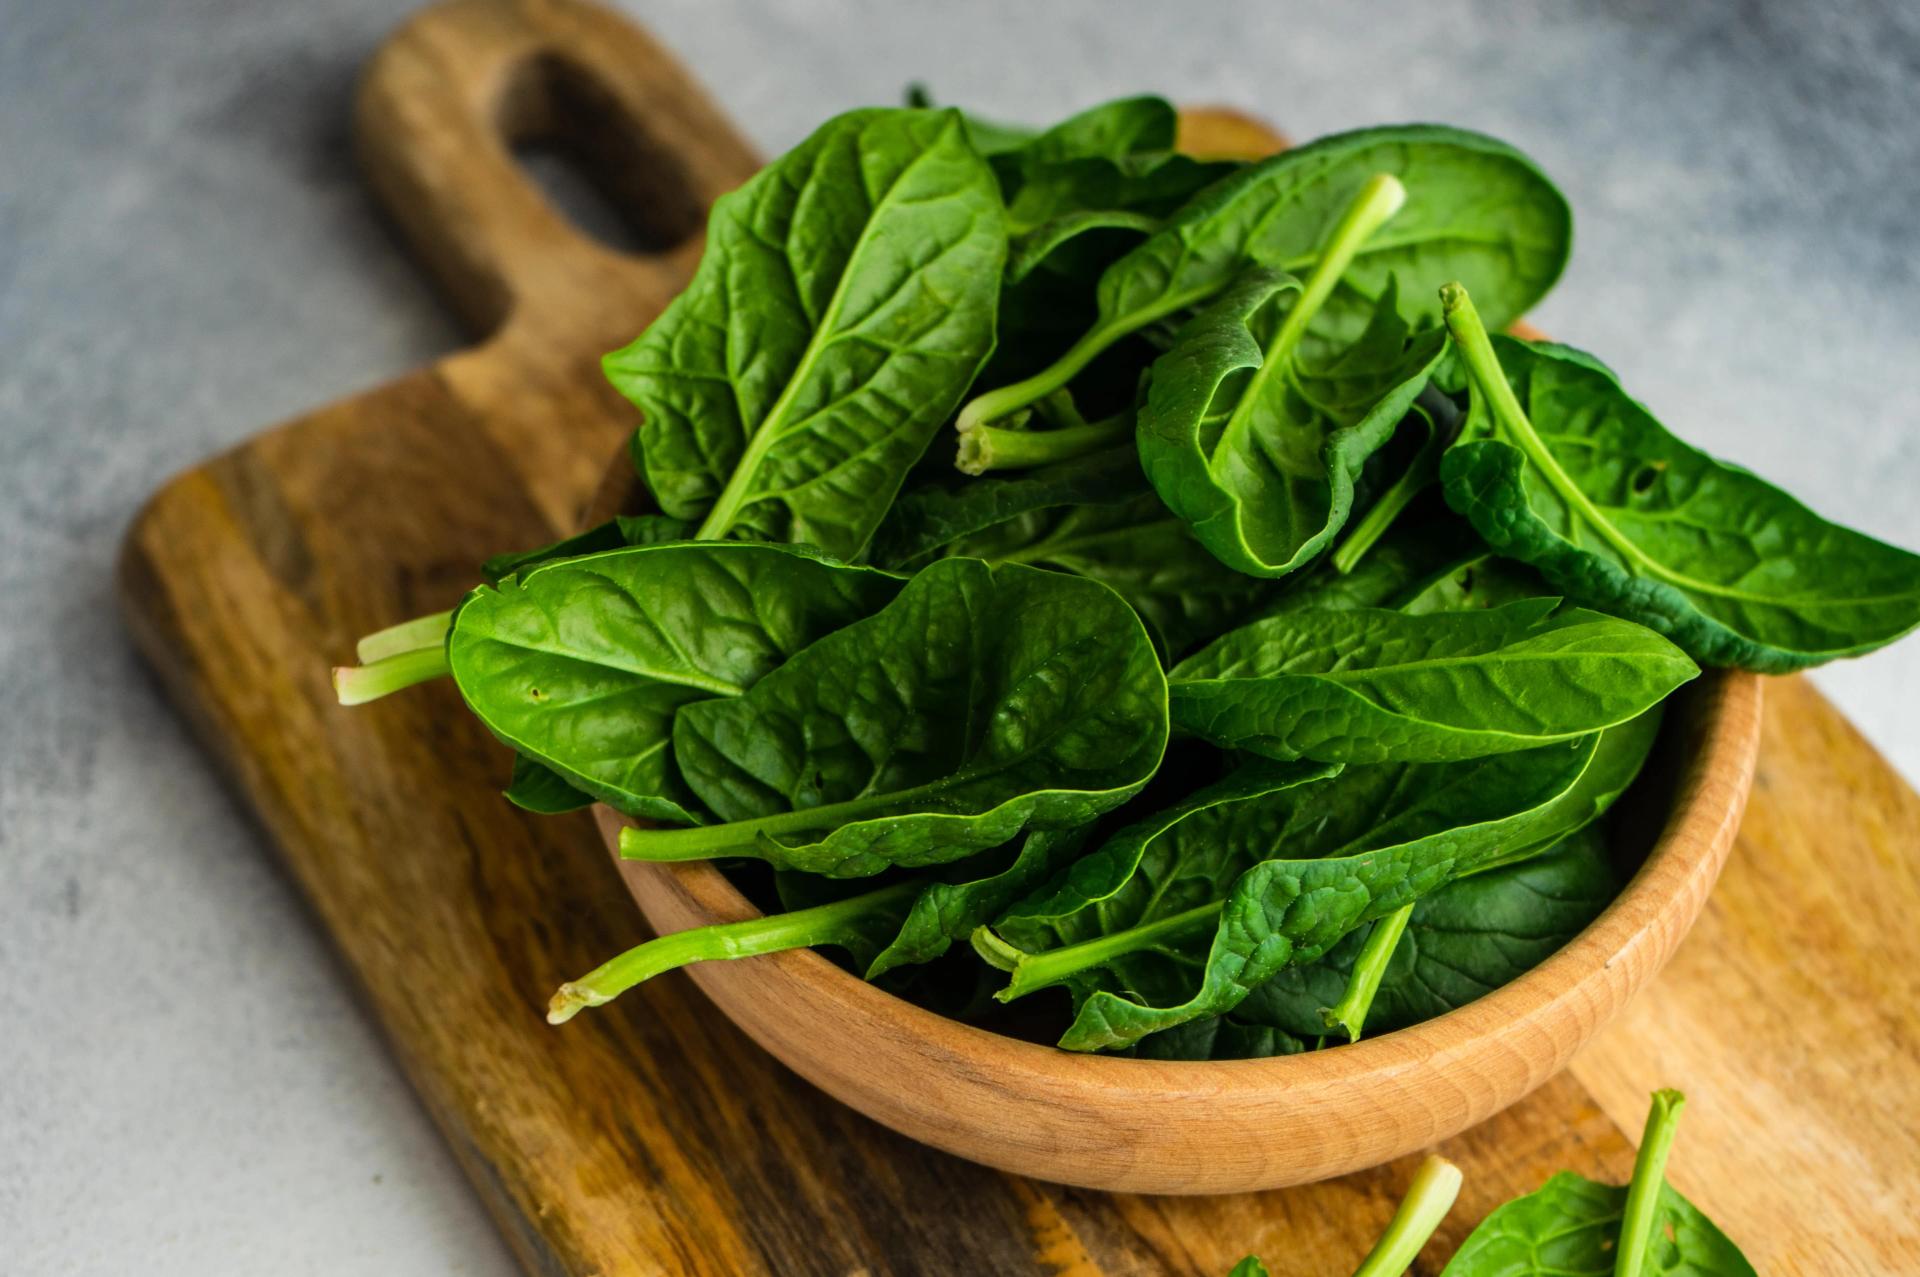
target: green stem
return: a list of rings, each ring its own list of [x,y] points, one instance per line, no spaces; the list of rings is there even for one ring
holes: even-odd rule
[[[1645,1267],[1658,1220],[1666,1167],[1677,1130],[1678,1120],[1686,1099],[1678,1090],[1655,1090],[1623,1211],[1616,1252],[1614,1277],[1639,1277]]]
[[[1029,954],[1009,946],[999,951],[1003,959],[1013,961],[1009,985],[994,996],[1003,1003],[1056,983],[1080,971],[1212,924],[1221,912],[1224,902],[1214,901],[1159,920],[1072,945]]]
[[[1267,346],[1247,388],[1242,392],[1222,434],[1222,441],[1214,450],[1215,456],[1238,455],[1234,442],[1250,431],[1256,406],[1265,400],[1261,389],[1273,376],[1286,376],[1293,366],[1293,355],[1354,257],[1370,236],[1403,205],[1407,194],[1401,183],[1390,174],[1376,174],[1367,181],[1349,204],[1328,239],[1299,296]]]
[[[995,470],[1029,469],[1083,456],[1115,444],[1131,436],[1134,428],[1132,413],[1124,413],[1096,423],[1036,431],[1004,429],[985,425],[960,432],[956,465],[964,474],[979,475]]]
[[[1021,950],[1002,939],[986,925],[980,925],[970,934],[970,942],[977,955],[990,966],[1009,973],[1016,971],[1021,959],[1026,956]]]
[[[815,907],[733,923],[695,928],[664,936],[635,947],[599,967],[580,979],[563,984],[551,999],[547,1019],[559,1025],[587,1007],[600,1006],[651,977],[696,961],[737,959],[839,941],[868,916],[882,914],[926,885],[921,880],[909,880],[844,900]]]
[[[1376,922],[1366,940],[1353,968],[1344,995],[1336,1006],[1322,1009],[1322,1016],[1328,1028],[1344,1028],[1350,1043],[1359,1041],[1366,1018],[1394,952],[1402,936],[1414,906],[1409,904]]]
[[[1418,1169],[1392,1221],[1356,1272],[1353,1277],[1402,1277],[1452,1206],[1458,1194],[1463,1178],[1458,1168],[1438,1155],[1429,1155]]]
[[[453,613],[448,610],[416,618],[369,634],[359,640],[356,649],[356,657],[363,666],[391,656],[444,643]]]
[[[1462,356],[1474,385],[1486,398],[1494,416],[1511,434],[1532,436],[1531,425],[1494,352],[1489,335],[1464,285],[1453,281],[1440,289],[1444,321]]]
[[[350,706],[367,703],[408,687],[450,673],[444,646],[435,646],[400,652],[362,666],[336,667],[333,671],[333,684],[340,704]]]
[[[1065,386],[1091,361],[1122,336],[1159,315],[1130,316],[1120,321],[1097,325],[1084,335],[1052,364],[1027,378],[979,395],[963,406],[956,420],[957,428],[964,433],[1005,417],[1042,399]]]
[[[1383,173],[1372,176],[1348,205],[1306,281],[1301,296],[1284,319],[1270,350],[1274,351],[1263,362],[1263,368],[1269,365],[1287,366],[1296,347],[1365,242],[1405,204],[1406,190],[1393,175]]]

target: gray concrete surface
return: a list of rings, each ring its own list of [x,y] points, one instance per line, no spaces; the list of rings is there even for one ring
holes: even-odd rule
[[[234,806],[130,652],[109,599],[109,562],[129,513],[161,478],[261,426],[419,364],[454,346],[458,336],[360,191],[345,149],[346,109],[355,68],[408,7],[393,0],[0,0],[0,1269],[10,1274],[506,1274],[509,1262],[252,824]],[[769,151],[792,143],[833,110],[895,97],[910,78],[1002,117],[1044,119],[1109,95],[1144,89],[1253,107],[1304,136],[1365,123],[1427,117],[1482,127],[1529,149],[1572,193],[1581,228],[1575,265],[1539,318],[1558,335],[1604,353],[1642,397],[1695,442],[1786,481],[1816,507],[1891,540],[1920,547],[1920,379],[1913,211],[1920,195],[1920,9],[1894,1],[1583,5],[1171,3],[629,0]],[[1920,641],[1817,677],[1910,777],[1920,776]]]

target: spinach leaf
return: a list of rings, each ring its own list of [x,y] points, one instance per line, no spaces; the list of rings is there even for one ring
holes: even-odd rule
[[[1356,926],[1380,918],[1469,872],[1528,858],[1595,818],[1632,781],[1652,744],[1659,715],[1570,742],[1460,762],[1349,767],[1335,779],[1181,809],[1125,832],[1073,867],[1049,897],[1020,905],[974,941],[982,956],[1012,973],[1002,1001],[1059,983],[1075,993],[1079,1012],[1058,1045],[1076,1051],[1123,1047],[1152,1032],[1233,1010],[1247,994],[1290,964],[1316,960]]]
[[[672,749],[687,784],[725,824],[689,829],[623,831],[621,854],[638,859],[675,860],[740,854],[831,877],[868,877],[896,864],[908,868],[953,861],[1007,841],[1025,826],[1066,827],[1084,823],[1137,793],[1157,768],[1167,740],[1165,679],[1142,624],[1118,594],[1090,580],[1018,566],[952,558],[921,570],[879,613],[822,637],[737,698],[700,701],[679,708]]]
[[[535,549],[493,556],[482,563],[481,576],[486,583],[494,585],[522,570],[549,561],[619,548],[626,545],[656,544],[693,539],[694,522],[659,514],[621,515],[582,532]],[[360,655],[363,661],[370,659],[363,650]]]
[[[496,736],[573,787],[632,815],[687,824],[697,819],[697,808],[675,771],[670,754],[671,725],[679,706],[708,697],[735,697],[766,673],[825,634],[879,611],[902,588],[900,578],[876,570],[844,565],[799,547],[706,543],[633,547],[542,564],[470,594],[454,616],[445,659],[468,706]]]
[[[1492,610],[1411,615],[1390,609],[1302,610],[1250,623],[1228,633],[1174,667],[1168,676],[1173,726],[1223,747],[1245,749],[1278,759],[1307,758],[1330,762],[1442,761],[1531,748],[1599,730],[1635,718],[1700,672],[1681,650],[1649,628],[1546,598],[1523,599]]]
[[[866,962],[866,978],[872,980],[900,966],[930,962],[1003,911],[1007,906],[1077,857],[1089,831],[1084,827],[1075,829],[1033,829],[1024,836],[1013,859],[993,872],[984,872],[977,856],[922,887],[890,942]]]
[[[481,567],[482,580],[491,585],[497,585],[520,570],[547,561],[619,548],[627,543],[617,521],[610,520],[585,531],[535,549],[496,555],[485,560]]]
[[[1168,506],[1192,523],[1196,534],[1221,561],[1252,576],[1277,577],[1293,572],[1330,546],[1352,511],[1356,483],[1368,459],[1391,439],[1442,354],[1445,339],[1435,330],[1410,337],[1390,280],[1366,331],[1347,349],[1312,360],[1306,328],[1346,260],[1331,252],[1303,293],[1292,276],[1271,270],[1252,270],[1180,331],[1171,349],[1155,362],[1148,398],[1139,415],[1138,442],[1142,466]],[[1337,242],[1349,250],[1359,242],[1350,236]]]
[[[1456,879],[1416,902],[1367,1012],[1366,1023],[1376,1032],[1389,1032],[1429,1020],[1471,1002],[1523,975],[1579,934],[1614,898],[1620,886],[1600,825],[1590,825],[1532,859]],[[1370,938],[1371,927],[1356,928],[1316,962],[1289,967],[1259,986],[1230,1014],[1244,1033],[1266,1032],[1310,1039],[1328,1030],[1322,1011],[1342,1000],[1357,959]]]
[[[558,773],[545,765],[523,755],[515,754],[511,781],[502,794],[516,806],[535,814],[562,814],[588,807],[594,800],[592,796],[577,789]]]
[[[1290,578],[1261,610],[1261,617],[1313,610],[1384,606],[1412,614],[1474,610],[1557,593],[1536,572],[1521,563],[1495,555],[1468,523],[1436,503],[1437,493],[1416,503],[1412,511],[1389,530],[1350,572],[1341,572],[1329,562]]]
[[[964,481],[957,486],[928,485],[904,496],[876,537],[873,558],[882,565],[909,571],[937,557],[977,557],[992,563],[1017,563],[1069,572],[1105,583],[1121,595],[1146,623],[1161,651],[1174,656],[1229,627],[1260,603],[1264,585],[1224,566],[1194,539],[1185,523],[1167,510],[1143,479],[1130,445],[1020,476]]]
[[[1023,517],[1060,507],[1087,504],[1112,505],[1150,493],[1131,443],[1056,465],[1015,475],[974,480],[938,480],[914,486],[902,493],[875,534],[869,556],[874,565],[909,572],[937,558],[956,553],[974,537]]]
[[[1202,161],[1174,151],[1178,122],[1176,109],[1162,97],[1139,96],[1117,100],[1082,111],[1014,148],[1004,150],[991,157],[1007,203],[1009,234],[1017,241],[1064,218],[1088,214],[1144,217],[1154,222],[1172,212],[1203,187],[1240,166],[1232,161]]]
[[[1091,360],[1126,335],[1209,300],[1253,264],[1299,272],[1319,259],[1328,232],[1367,181],[1382,173],[1399,178],[1410,193],[1391,234],[1377,236],[1358,254],[1316,319],[1315,330],[1334,342],[1351,342],[1363,331],[1392,274],[1418,309],[1407,318],[1421,326],[1439,317],[1424,299],[1444,280],[1464,277],[1485,298],[1498,324],[1511,321],[1540,299],[1560,274],[1570,246],[1571,217],[1564,197],[1522,154],[1500,142],[1468,131],[1425,125],[1404,125],[1342,133],[1252,164],[1209,187],[1170,218],[1165,227],[1108,267],[1099,280],[1094,325],[1054,363],[1023,380],[976,396],[962,409],[958,424],[963,431],[1003,418],[1068,384]]]
[[[1631,1182],[1623,1188],[1603,1185],[1566,1171],[1556,1174],[1538,1191],[1497,1207],[1468,1237],[1442,1272],[1444,1277],[1634,1277],[1656,1272],[1684,1277],[1754,1277],[1755,1270],[1735,1246],[1698,1208],[1664,1182],[1664,1172],[1684,1098],[1676,1091],[1655,1092]]]
[[[604,360],[607,376],[643,413],[633,458],[664,512],[699,521],[699,539],[739,537],[811,543],[845,559],[860,553],[901,482],[989,355],[1006,244],[1004,218],[993,173],[972,148],[958,113],[873,109],[842,114],[714,206],[704,256],[690,285],[634,343]]]
[[[648,979],[692,962],[757,956],[805,947],[829,945],[846,950],[868,980],[875,980],[902,966],[931,962],[1002,909],[1015,897],[1077,855],[1085,830],[1038,829],[1028,832],[1002,863],[984,867],[979,856],[938,875],[921,874],[856,895],[823,895],[819,902],[757,919],[690,929],[645,942],[561,988],[550,1002],[549,1021],[559,1024],[584,1008],[602,1005]],[[810,887],[828,885],[809,876],[805,876]]]
[[[1827,521],[1749,472],[1716,461],[1676,439],[1595,360],[1565,347],[1488,336],[1463,288],[1446,288],[1447,318],[1472,381],[1467,427],[1441,463],[1446,498],[1497,551],[1533,564],[1555,587],[1581,603],[1630,617],[1666,634],[1702,662],[1778,673],[1876,649],[1920,625],[1920,557]]]

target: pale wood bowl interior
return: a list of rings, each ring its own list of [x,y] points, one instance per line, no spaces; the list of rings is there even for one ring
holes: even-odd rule
[[[1733,844],[1752,780],[1760,730],[1761,682],[1754,674],[1710,671],[1672,700],[1655,755],[1609,819],[1622,846],[1647,848],[1645,859],[1614,903],[1574,940],[1517,981],[1443,1017],[1356,1044],[1297,1056],[1249,1061],[1167,1062],[1065,1052],[954,1021],[882,991],[812,951],[695,964],[688,973],[717,1007],[767,1051],[828,1094],[896,1131],[964,1158],[1044,1180],[1115,1191],[1190,1194],[1250,1191],[1314,1181],[1377,1165],[1455,1134],[1512,1104],[1552,1076],[1667,960],[1698,916]],[[761,912],[717,869],[701,862],[668,866],[618,860],[616,836],[628,818],[599,806],[598,825],[641,912],[658,934],[757,917]],[[589,518],[634,508],[636,483],[623,452],[611,467]],[[597,1014],[626,1014],[619,1003]]]

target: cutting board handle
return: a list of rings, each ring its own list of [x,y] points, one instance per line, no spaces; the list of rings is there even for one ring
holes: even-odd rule
[[[756,158],[697,85],[641,30],[617,15],[577,0],[452,0],[421,12],[399,29],[372,58],[354,108],[356,143],[370,182],[462,317],[478,331],[538,325],[549,343],[579,326],[572,318],[584,307],[635,307],[650,317],[682,287],[697,258],[708,204],[754,172]],[[587,235],[547,199],[514,158],[513,145],[537,140],[573,157],[618,208],[643,246],[641,252],[620,252]]]

